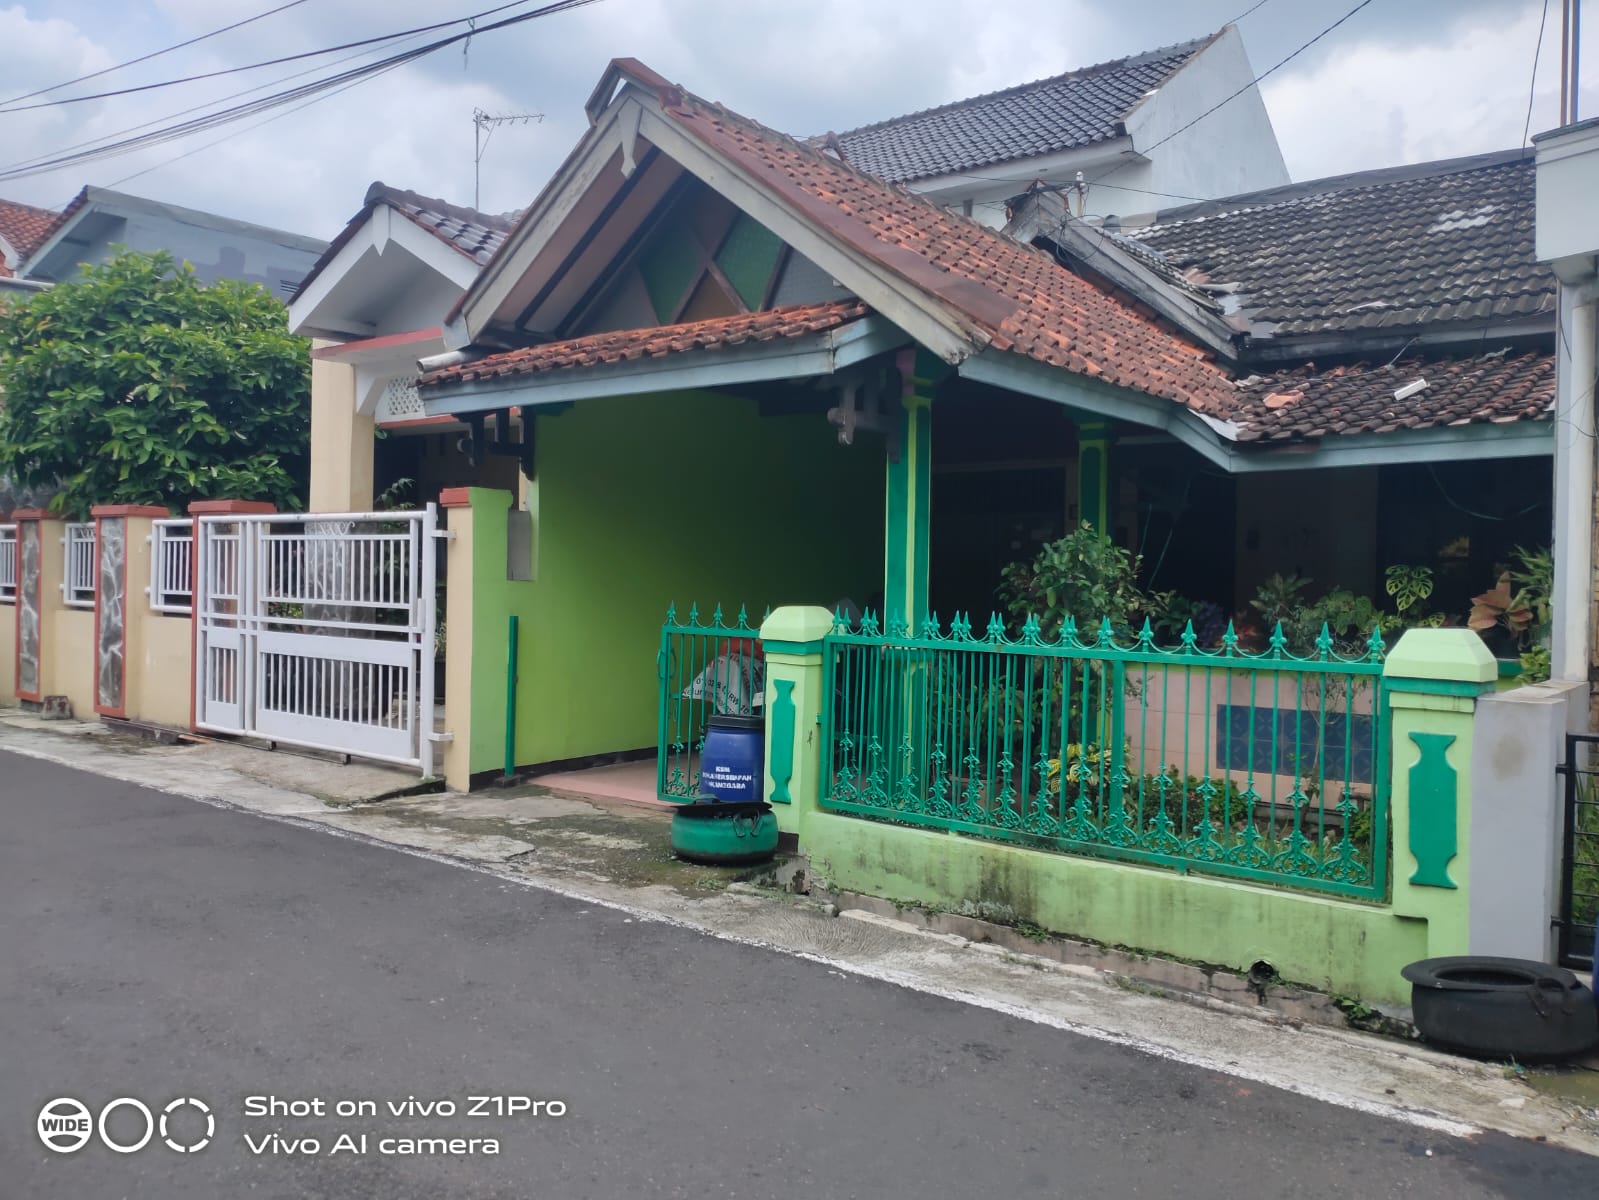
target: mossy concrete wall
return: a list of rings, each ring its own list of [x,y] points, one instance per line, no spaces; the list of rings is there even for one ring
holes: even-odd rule
[[[1026,922],[1056,933],[1245,972],[1264,961],[1288,981],[1376,1002],[1407,1003],[1410,992],[1399,970],[1417,959],[1467,953],[1471,941],[1472,767],[1475,710],[1479,697],[1492,689],[1497,667],[1475,634],[1462,630],[1414,630],[1406,633],[1385,661],[1384,681],[1392,711],[1391,850],[1390,903],[1360,902],[1301,891],[1018,847],[942,831],[908,828],[826,811],[819,806],[818,773],[804,769],[802,743],[779,761],[794,799],[782,826],[797,832],[817,878],[835,888],[1012,923]],[[817,730],[819,658],[797,645],[783,677],[795,679],[796,729]],[[774,612],[770,628],[794,624],[806,615],[797,609]],[[778,784],[769,752],[767,787]]]
[[[1022,922],[1100,942],[1247,972],[1256,961],[1265,961],[1287,980],[1376,1002],[1408,1003],[1409,988],[1398,975],[1403,964],[1429,956],[1428,923],[1396,916],[1386,906],[1357,904],[1294,892],[977,841],[957,835],[898,827],[822,812],[806,814],[803,839],[815,875],[829,886],[1012,923]]]

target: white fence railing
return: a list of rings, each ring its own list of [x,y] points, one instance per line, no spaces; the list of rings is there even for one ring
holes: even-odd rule
[[[189,519],[154,520],[151,538],[151,576],[148,592],[150,607],[155,612],[186,615],[192,614],[193,521]]]
[[[17,555],[18,532],[16,524],[0,524],[0,602],[13,602],[17,599],[18,573]]]
[[[205,516],[195,526],[196,597],[195,717],[199,728],[416,766],[431,776],[438,733],[434,713],[437,512],[431,505],[424,511],[298,515],[282,514]]]
[[[63,540],[65,550],[62,588],[64,602],[67,606],[94,608],[96,591],[96,529],[93,522],[67,523]]]

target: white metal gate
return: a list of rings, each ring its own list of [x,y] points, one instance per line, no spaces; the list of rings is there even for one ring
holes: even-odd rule
[[[436,602],[435,507],[413,512],[202,516],[195,527],[196,723],[200,728],[416,766],[424,777],[433,773]]]

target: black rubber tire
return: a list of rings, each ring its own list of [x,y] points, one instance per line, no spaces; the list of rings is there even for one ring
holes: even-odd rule
[[[1424,960],[1407,965],[1401,973],[1412,985],[1413,1019],[1425,1038],[1437,1045],[1474,1055],[1530,1062],[1556,1060],[1580,1054],[1599,1042],[1599,1017],[1592,992],[1569,971],[1535,961],[1484,956],[1457,956]]]

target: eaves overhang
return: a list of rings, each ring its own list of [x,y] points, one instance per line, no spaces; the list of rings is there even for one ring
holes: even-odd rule
[[[912,339],[882,318],[864,317],[843,328],[789,338],[686,351],[655,357],[439,384],[424,380],[418,388],[427,417],[449,416],[491,411],[509,407],[532,408],[604,398],[819,378],[837,375],[880,355],[907,345]]]
[[[988,350],[957,365],[961,378],[1059,403],[1101,417],[1133,423],[1168,435],[1229,474],[1504,458],[1547,457],[1554,453],[1553,422],[1546,420],[1521,420],[1502,423],[1484,422],[1377,433],[1346,434],[1294,442],[1239,442],[1237,425],[1226,418],[1200,413],[1173,402],[1044,366],[1012,353]]]

